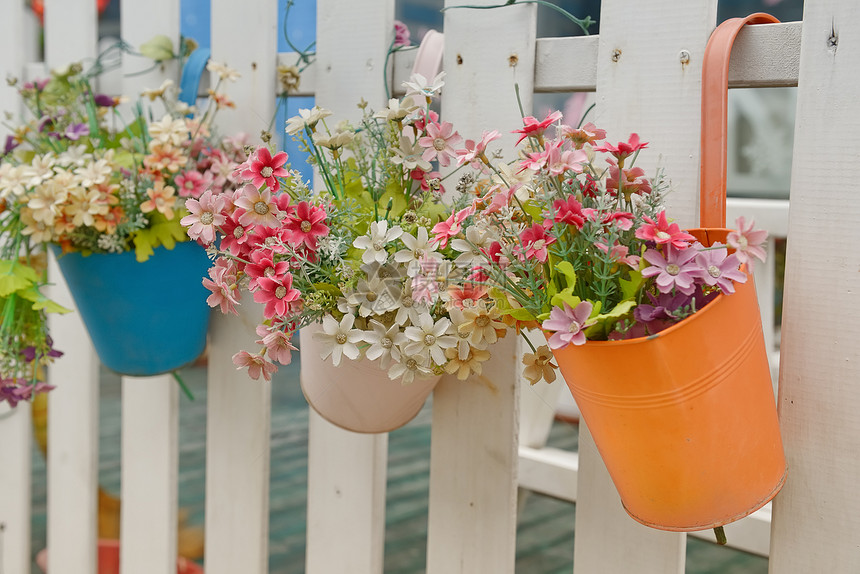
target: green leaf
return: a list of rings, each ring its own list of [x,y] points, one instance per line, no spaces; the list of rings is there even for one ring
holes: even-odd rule
[[[532,321],[536,319],[534,315],[526,309],[521,307],[516,308],[511,305],[505,292],[496,288],[491,288],[489,294],[494,299],[496,307],[502,315],[509,315],[519,321]]]
[[[626,315],[636,306],[635,301],[627,300],[619,303],[610,311],[606,313],[594,315],[594,310],[592,313],[597,323],[586,329],[585,333],[587,337],[600,336],[606,336],[614,327],[617,320]],[[595,307],[599,310],[599,301]]]
[[[543,218],[541,208],[536,202],[529,200],[523,206],[525,213],[529,215],[532,219],[539,222],[543,221]]]
[[[180,222],[182,211],[177,211],[172,220],[168,220],[160,213],[151,214],[151,223],[149,227],[139,231],[134,235],[133,240],[135,247],[136,260],[143,263],[154,253],[153,249],[161,245],[169,250],[173,249],[177,242],[187,241],[188,237]]]
[[[629,299],[635,299],[639,291],[644,283],[644,279],[640,271],[630,271],[630,280],[619,279],[620,286],[621,285],[622,299],[626,300]]]
[[[12,293],[25,289],[39,280],[39,275],[35,270],[28,266],[19,262],[10,260],[4,260],[0,262],[0,297],[5,297]]]
[[[555,307],[563,308],[566,302],[571,308],[575,308],[581,301],[579,297],[572,294],[572,289],[568,288],[563,290],[552,296],[550,302]]]
[[[320,282],[318,283],[314,283],[313,285],[316,290],[326,292],[336,297],[342,296],[341,290],[335,286],[329,283],[324,283]]]
[[[32,285],[27,289],[20,292],[19,294],[22,298],[33,302],[32,309],[37,310],[44,310],[49,313],[56,313],[63,314],[72,312],[72,310],[64,307],[61,305],[49,299],[41,293],[36,285]]]
[[[157,62],[173,59],[175,57],[172,40],[168,37],[164,35],[157,35],[140,46],[139,50],[142,55]]]
[[[560,261],[555,267],[566,279],[567,283],[567,287],[572,290],[575,287],[577,278],[575,270],[572,264],[568,261]]]

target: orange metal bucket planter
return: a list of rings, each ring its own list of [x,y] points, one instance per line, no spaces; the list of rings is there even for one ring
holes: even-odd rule
[[[555,357],[628,513],[639,522],[655,528],[678,531],[702,530],[724,525],[752,513],[773,498],[784,482],[786,467],[753,279],[748,273],[748,282],[736,285],[735,294],[719,296],[700,311],[680,323],[651,337],[609,342],[595,341],[554,351]],[[689,230],[705,244],[718,240],[725,242],[726,229]]]
[[[747,271],[748,279],[731,295],[720,295],[691,317],[653,336],[622,341],[592,341],[553,352],[628,514],[645,525],[670,531],[693,531],[720,527],[754,512],[775,496],[785,482],[786,466],[753,278]],[[761,13],[725,21],[711,36],[704,56],[703,69],[700,229],[687,230],[705,245],[726,241],[725,218],[728,66],[733,41],[744,24],[778,23],[774,17]]]

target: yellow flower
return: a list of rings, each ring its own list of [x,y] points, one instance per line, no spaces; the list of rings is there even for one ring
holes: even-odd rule
[[[488,360],[491,354],[488,350],[483,350],[472,347],[466,357],[462,359],[457,347],[452,347],[445,350],[445,354],[449,361],[445,364],[444,369],[449,374],[456,374],[457,378],[462,381],[467,379],[470,374],[480,375],[482,372],[482,363]]]
[[[169,220],[173,219],[174,215],[173,208],[176,201],[175,192],[175,188],[171,186],[165,186],[163,180],[157,180],[153,187],[147,190],[147,194],[150,199],[142,203],[140,208],[143,213],[148,213],[156,210],[161,213]]]
[[[556,376],[556,372],[557,366],[552,362],[553,356],[548,346],[544,345],[537,348],[536,353],[524,353],[522,360],[523,364],[526,365],[523,374],[528,381],[533,385],[542,379],[549,383],[555,382]]]
[[[488,309],[485,301],[481,300],[470,306],[464,306],[463,313],[465,321],[457,327],[460,334],[468,334],[470,344],[475,347],[484,348],[489,344],[497,342],[497,329],[504,330],[506,325],[501,321],[499,311],[495,306]]]

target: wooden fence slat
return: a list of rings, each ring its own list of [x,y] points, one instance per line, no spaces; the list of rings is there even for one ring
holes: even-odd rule
[[[268,571],[271,386],[268,382],[250,380],[245,370],[237,371],[230,358],[241,348],[252,349],[256,338],[253,326],[262,319],[262,308],[246,295],[243,301],[241,328],[235,318],[214,313],[210,333],[208,380],[206,509],[205,527],[206,535],[206,574],[260,574]],[[275,73],[278,25],[277,4],[272,2],[241,3],[230,0],[212,0],[212,58],[239,71],[242,78],[227,87],[229,97],[236,102],[236,109],[219,112],[218,124],[222,134],[250,133],[255,143],[260,130],[265,129],[274,115]]]
[[[48,297],[75,311],[67,315],[49,317],[50,330],[57,349],[66,353],[48,367],[48,381],[57,387],[49,394],[48,413],[47,500],[48,504],[47,541],[52,574],[92,574],[96,567],[98,462],[99,374],[99,361],[54,257],[49,256],[49,275],[56,284],[47,291]]]
[[[48,369],[49,381],[58,387],[49,395],[48,456],[48,512],[47,541],[53,574],[92,574],[96,566],[98,455],[98,361],[79,314],[75,313],[67,316],[52,316],[50,320],[51,332],[57,347],[66,353]],[[74,61],[85,61],[96,56],[97,32],[96,4],[87,0],[45,0],[45,60],[49,69],[64,66]],[[50,289],[50,297],[66,307],[75,308],[58,267],[51,256],[49,276],[56,285]]]
[[[602,3],[597,70],[597,125],[606,130],[610,141],[625,139],[634,131],[651,144],[637,163],[651,174],[660,165],[671,179],[674,191],[667,200],[670,213],[685,227],[696,223],[698,187],[701,68],[704,48],[716,21],[716,0],[701,0],[679,4],[668,0],[633,5],[619,0],[607,0]],[[574,564],[576,572],[626,572],[655,573],[683,572],[685,563],[685,535],[650,529],[635,522],[626,514],[584,422],[580,425],[578,491]],[[686,51],[688,58],[681,58],[682,51]]]
[[[31,546],[30,540],[31,526],[30,502],[31,494],[31,455],[32,433],[30,426],[31,416],[30,405],[23,404],[13,411],[4,403],[0,408],[0,436],[4,437],[4,445],[0,452],[0,492],[5,493],[0,498],[0,572],[25,572],[29,569]],[[23,43],[24,3],[13,2],[4,6],[3,16],[0,20],[0,51],[4,56],[0,60],[0,112],[8,112],[18,115],[21,107],[16,87],[9,86],[2,79],[10,76],[22,79],[24,56]],[[8,131],[5,125],[0,125],[0,141],[4,141]]]
[[[306,553],[306,570],[308,574],[327,574],[331,572],[348,572],[358,574],[382,574],[383,564],[388,434],[362,435],[343,430],[323,420],[311,411],[309,431],[307,548]],[[332,118],[356,120],[361,115],[356,103],[363,97],[376,110],[387,104],[383,76],[385,57],[393,34],[394,0],[343,3],[333,0],[317,0],[317,53],[315,81],[316,104],[333,112]],[[301,357],[303,372],[309,363],[321,359],[306,354]],[[332,540],[337,540],[337,550],[333,551]],[[315,186],[319,190],[322,184],[318,179]]]
[[[779,413],[788,465],[787,483],[774,500],[770,572],[784,574],[807,572],[855,572],[860,562],[860,499],[856,493],[860,462],[856,454],[860,445],[860,390],[856,384],[860,376],[860,290],[856,289],[860,270],[860,225],[860,206],[850,195],[854,186],[845,167],[856,161],[860,123],[860,103],[856,96],[860,58],[860,5],[854,2],[825,0],[805,3],[792,171],[786,268],[779,397]],[[825,245],[818,242],[824,232],[829,237]]]
[[[29,572],[31,560],[31,466],[32,449],[31,409],[29,403],[21,403],[14,411],[5,402],[0,407],[0,434],[3,438],[3,446],[0,450],[0,497],[0,573]]]
[[[491,572],[498,574],[513,573],[515,561],[519,404],[521,362],[521,347],[513,333],[492,347],[492,358],[485,364],[483,376],[472,376],[464,382],[445,376],[435,391],[432,433],[427,573],[432,574]],[[442,106],[443,118],[453,124],[464,138],[480,139],[482,130],[498,129],[504,136],[491,147],[508,150],[508,161],[515,140],[511,131],[522,125],[513,84],[519,83],[524,109],[531,111],[535,60],[536,8],[533,4],[490,10],[453,9],[445,12],[445,50],[443,68],[447,73]],[[446,7],[463,4],[454,0],[445,0]],[[494,1],[482,0],[474,4],[491,5]]]
[[[177,547],[178,451],[178,385],[171,375],[161,375],[153,377],[122,377],[122,453],[121,574],[172,574],[176,573]]]
[[[178,463],[178,393],[176,381],[169,374],[153,377],[122,377],[122,459],[121,574],[172,574],[176,569],[177,545]],[[180,40],[178,0],[153,0],[145,3],[121,0],[121,35],[135,50],[158,34],[171,38],[176,51]],[[142,90],[158,88],[165,79],[170,78],[178,85],[177,62],[169,62],[144,74],[139,72],[152,66],[150,59],[123,53],[122,68],[122,93],[135,102]],[[164,109],[153,109],[156,120]],[[151,14],[159,14],[159,19],[152,18]],[[159,102],[147,103],[152,107]]]

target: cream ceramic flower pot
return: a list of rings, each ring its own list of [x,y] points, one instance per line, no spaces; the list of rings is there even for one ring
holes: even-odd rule
[[[406,424],[416,416],[441,377],[417,378],[410,384],[403,384],[398,380],[389,379],[387,372],[379,367],[376,361],[364,359],[356,361],[343,357],[339,366],[335,367],[330,359],[324,360],[319,357],[324,345],[313,338],[313,333],[320,329],[317,325],[301,329],[301,385],[305,398],[313,409],[326,420],[337,426],[350,431],[362,433],[382,433],[394,430]]]

